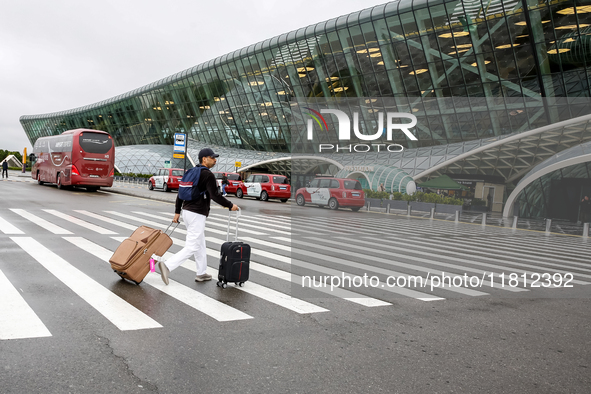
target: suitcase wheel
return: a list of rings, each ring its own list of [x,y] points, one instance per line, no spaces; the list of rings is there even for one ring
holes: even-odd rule
[[[218,287],[227,288],[227,283],[226,283],[219,281],[216,284]]]
[[[244,283],[245,282],[240,282],[237,284],[241,287],[243,287]]]

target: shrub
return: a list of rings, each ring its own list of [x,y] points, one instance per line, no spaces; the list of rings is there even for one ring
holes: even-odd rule
[[[132,173],[126,173],[120,174],[122,173],[115,172],[116,177],[117,176],[120,176],[136,178],[149,178],[153,175],[151,174]]]
[[[393,200],[411,201],[430,203],[457,205],[462,205],[464,201],[461,199],[446,196],[434,193],[417,192],[412,195],[406,194],[399,192],[395,192],[391,194]],[[384,192],[379,192],[368,189],[364,189],[366,199],[367,198],[390,199],[390,193]]]
[[[486,201],[478,198],[473,198],[471,202],[471,205],[476,206],[484,206],[486,205]]]
[[[463,205],[463,200],[461,199],[450,197],[444,197],[442,200],[441,204],[458,205]]]
[[[386,192],[380,192],[374,191],[370,189],[363,189],[366,198],[388,199],[390,198],[390,193]]]
[[[403,193],[399,192],[394,192],[392,195],[392,200],[402,200],[404,195]]]
[[[403,194],[402,196],[402,200],[405,201],[415,201],[415,195]]]

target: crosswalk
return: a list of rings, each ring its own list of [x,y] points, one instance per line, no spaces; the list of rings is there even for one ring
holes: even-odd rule
[[[308,216],[295,210],[289,215],[255,213],[240,217],[240,239],[252,246],[250,281],[242,287],[216,288],[204,291],[204,287],[191,281],[196,271],[195,262],[188,260],[171,274],[170,285],[164,286],[158,273],[149,273],[141,285],[161,293],[172,307],[180,305],[220,323],[257,319],[256,310],[227,301],[242,294],[279,311],[300,314],[333,313],[332,308],[395,308],[398,300],[411,298],[419,302],[436,302],[455,297],[524,297],[552,296],[552,291],[576,289],[576,297],[586,296],[591,283],[590,244],[583,238],[552,235],[474,225],[375,215]],[[0,209],[0,246],[28,263],[37,274],[50,276],[85,302],[97,313],[121,331],[155,329],[163,327],[167,322],[157,320],[143,306],[128,299],[125,292],[113,291],[113,283],[121,281],[117,275],[96,277],[97,272],[110,272],[109,259],[118,244],[141,224],[164,230],[170,227],[171,212],[113,209],[100,211],[73,209]],[[53,335],[27,300],[31,295],[15,286],[9,278],[18,277],[20,268],[18,263],[0,255],[0,340],[49,337]],[[221,210],[214,209],[207,221],[206,236],[209,275],[216,277],[220,246],[225,242],[228,216]],[[172,234],[173,246],[165,255],[165,259],[183,247],[186,230],[181,224]],[[545,274],[551,275],[552,286],[535,286],[544,283]],[[478,283],[467,282],[467,278],[481,278]],[[456,283],[452,277],[465,279]],[[565,282],[574,287],[564,287]]]

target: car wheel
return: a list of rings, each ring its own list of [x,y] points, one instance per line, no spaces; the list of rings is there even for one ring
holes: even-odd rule
[[[89,192],[95,192],[100,188],[95,186],[89,187],[91,186],[87,187],[86,186],[86,190]]]
[[[148,182],[148,188],[149,190],[153,190],[154,188],[153,184],[151,183],[153,182]]]
[[[243,198],[243,192],[241,188],[238,188],[236,192],[236,196],[239,198]]]
[[[305,199],[303,195],[302,194],[298,194],[296,198],[296,202],[298,206],[304,206],[305,204]]]
[[[339,207],[338,201],[334,197],[329,200],[328,205],[329,206],[331,210],[337,210]]]
[[[268,201],[268,193],[266,191],[262,191],[260,198],[261,201]]]
[[[288,199],[280,199],[280,201],[284,203],[288,201]]]
[[[170,190],[165,182],[163,185],[163,191],[165,192],[169,192]]]
[[[44,183],[44,182],[40,180],[40,175],[38,171],[37,176],[37,182],[39,185],[43,185]]]
[[[350,209],[354,212],[358,212],[359,211],[361,207],[353,207]]]

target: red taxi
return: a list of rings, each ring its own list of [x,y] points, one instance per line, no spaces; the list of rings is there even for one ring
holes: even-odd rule
[[[310,182],[308,187],[298,189],[296,193],[296,202],[299,206],[303,206],[307,203],[315,204],[321,206],[327,206],[331,209],[335,210],[341,207],[346,208],[350,208],[355,212],[365,205],[365,199],[363,190],[359,181],[353,179],[339,178],[316,178]]]
[[[222,189],[221,187],[222,177],[224,173],[225,173],[228,180],[228,184],[226,187],[226,193],[232,193],[236,194],[238,187],[242,182],[240,178],[240,174],[231,172],[213,172],[215,176],[218,187],[221,193]]]
[[[184,174],[184,169],[176,168],[162,168],[157,171],[154,174],[149,180],[148,185],[149,190],[160,189],[166,192],[173,190],[178,190],[179,186],[179,182],[182,178]]]
[[[241,198],[244,196],[254,197],[262,201],[266,201],[271,198],[278,198],[282,202],[286,202],[291,196],[291,188],[286,177],[281,175],[267,174],[252,174],[247,178],[245,182],[239,185],[236,191],[236,197]]]

